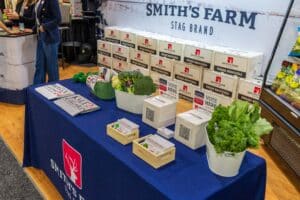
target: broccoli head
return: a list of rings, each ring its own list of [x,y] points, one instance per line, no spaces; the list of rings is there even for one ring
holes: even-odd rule
[[[149,76],[142,76],[142,78],[137,79],[134,85],[134,94],[139,95],[150,95],[156,91],[156,87],[154,83],[153,82],[152,78]]]

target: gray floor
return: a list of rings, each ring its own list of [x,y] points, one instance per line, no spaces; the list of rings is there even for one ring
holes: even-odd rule
[[[14,157],[4,143],[0,137],[0,200],[38,200],[42,199],[39,193],[34,187],[26,175],[23,170],[19,165]]]

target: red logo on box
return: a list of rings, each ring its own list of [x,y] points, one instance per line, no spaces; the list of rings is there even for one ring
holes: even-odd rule
[[[163,64],[163,60],[160,59],[159,61],[159,65],[162,65]]]
[[[118,47],[118,52],[121,52],[121,47]]]
[[[140,59],[141,58],[141,54],[139,53],[137,53],[137,58]]]
[[[147,45],[149,44],[149,40],[147,39],[145,39],[144,44]]]
[[[63,157],[64,167],[65,173],[74,184],[80,189],[82,189],[82,157],[80,153],[70,145],[67,141],[63,139],[62,144],[63,153]]]
[[[183,85],[183,89],[182,87],[183,91],[187,92],[188,90],[188,86],[187,85]]]
[[[114,31],[112,30],[111,29],[110,35],[114,35]]]
[[[122,67],[122,63],[118,63],[118,66],[121,67]]]
[[[254,91],[253,89],[254,94],[260,94],[261,92],[261,88],[256,86],[255,88],[254,86]]]
[[[126,38],[128,39],[129,38],[129,34],[126,34]]]
[[[106,60],[106,58],[104,56],[102,60],[104,63]]]
[[[233,64],[234,60],[234,58],[232,57],[228,57],[227,59],[227,63],[232,64]]]
[[[103,42],[102,47],[103,48],[105,48],[105,44]]]
[[[168,44],[168,50],[172,50],[172,44]]]
[[[187,67],[185,67],[184,71],[185,73],[189,73],[189,70],[191,70]]]
[[[217,83],[221,83],[222,79],[221,76],[216,76],[215,81]]]
[[[195,51],[195,55],[198,56],[200,56],[201,52],[200,49],[196,49]]]

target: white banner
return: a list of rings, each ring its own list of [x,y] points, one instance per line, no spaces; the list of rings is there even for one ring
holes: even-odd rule
[[[133,28],[172,36],[201,42],[211,45],[227,46],[241,50],[250,51],[263,52],[265,56],[262,72],[263,73],[267,65],[281,25],[289,3],[289,0],[278,0],[274,1],[270,0],[233,0],[229,1],[219,0],[153,0],[111,0],[104,3],[102,8],[103,14],[109,25],[114,25]],[[288,24],[289,29],[284,46],[280,52],[281,56],[271,71],[275,73],[280,67],[280,63],[282,59],[286,58],[297,36],[296,31],[300,21],[300,0],[296,0],[292,15]]]

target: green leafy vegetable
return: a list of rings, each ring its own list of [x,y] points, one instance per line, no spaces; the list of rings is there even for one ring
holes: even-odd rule
[[[273,128],[270,123],[260,117],[260,108],[257,103],[251,104],[247,102],[243,101],[237,100],[227,107],[220,105],[216,107],[212,115],[212,118],[209,122],[207,128],[208,136],[210,141],[214,146],[217,152],[217,153],[230,152],[241,152],[249,148],[255,148],[259,147],[259,140],[261,135],[267,134],[271,132]]]
[[[135,71],[129,72],[125,71],[119,73],[118,76],[114,76],[112,79],[112,85],[115,90],[118,90],[137,95],[149,95],[155,92],[156,91],[156,87],[151,77],[149,76],[145,76],[141,73],[137,71]]]

